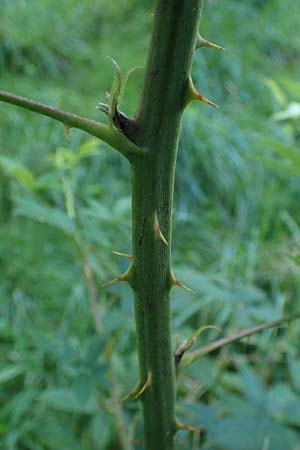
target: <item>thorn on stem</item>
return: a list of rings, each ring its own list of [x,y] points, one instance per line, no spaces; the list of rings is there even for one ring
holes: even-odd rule
[[[70,126],[66,124],[64,124],[65,129],[67,137],[69,137],[70,133],[71,126]]]
[[[162,232],[160,228],[159,222],[158,219],[157,212],[155,212],[155,225],[154,223],[155,230],[160,240],[167,246],[168,246],[168,242]]]
[[[130,260],[132,259],[132,255],[130,254],[120,252],[116,251],[112,251],[113,254],[121,257],[124,257]]]
[[[106,287],[122,281],[127,282],[130,284],[131,278],[131,265],[126,272],[125,272],[121,275],[103,284],[102,283],[102,287]]]
[[[182,283],[180,281],[176,279],[175,281],[175,285],[179,286],[179,287],[184,289],[185,290],[189,292],[195,293],[195,291]]]
[[[175,422],[175,426],[177,431],[182,429],[185,430],[192,432],[196,432],[200,433],[202,430],[200,428],[196,427],[181,423],[176,417]]]
[[[197,293],[194,290],[185,285],[177,279],[176,278],[173,272],[171,272],[171,285],[173,286],[177,286],[187,291],[193,293]]]
[[[199,32],[198,31],[196,42],[196,49],[203,47],[213,48],[215,49],[224,51],[225,49],[224,47],[220,46],[209,41],[201,36]]]
[[[151,384],[152,380],[152,374],[150,371],[149,373],[146,381],[140,390],[136,393],[135,398],[136,399],[140,397],[146,390]]]
[[[134,387],[128,394],[124,396],[121,400],[122,403],[130,399],[131,398],[136,396],[140,389],[141,385],[140,381],[139,380]]]
[[[215,103],[209,100],[205,97],[199,92],[198,92],[193,83],[192,79],[190,77],[189,81],[188,92],[186,102],[187,105],[190,101],[196,100],[200,101],[216,108],[219,108],[219,106]]]
[[[219,108],[219,106],[215,103],[206,98],[199,92],[195,90],[195,95],[196,99],[197,99],[202,102],[207,104],[216,108]]]

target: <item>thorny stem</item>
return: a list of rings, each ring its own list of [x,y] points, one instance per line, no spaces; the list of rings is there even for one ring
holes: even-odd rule
[[[152,373],[152,381],[141,397],[143,405],[146,450],[174,450],[174,435],[176,431],[174,407],[175,400],[174,383],[174,368],[171,343],[170,291],[173,284],[171,266],[171,219],[174,185],[174,177],[181,118],[185,106],[190,75],[192,58],[199,23],[201,0],[158,0],[154,18],[154,23],[140,104],[136,116],[137,129],[136,142],[147,149],[147,157],[132,162],[132,200],[133,252],[131,285],[134,293],[140,376],[141,384],[145,383],[149,374]]]

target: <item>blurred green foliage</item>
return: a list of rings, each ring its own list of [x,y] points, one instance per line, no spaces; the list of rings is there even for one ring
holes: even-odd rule
[[[110,252],[116,250],[130,253],[130,174],[128,164],[104,145],[73,129],[68,138],[62,125],[1,103],[0,165],[0,447],[5,450],[126,450],[143,448],[137,443],[142,438],[141,409],[139,402],[132,400],[122,405],[117,401],[133,387],[138,377],[132,300],[130,290],[122,284],[102,290],[100,284],[125,270],[127,263]],[[213,324],[223,331],[207,330],[194,345],[201,345],[239,329],[299,311],[300,218],[299,214],[300,132],[299,36],[300,18],[296,1],[250,0],[246,2],[207,0],[201,26],[202,35],[226,47],[227,52],[221,53],[205,49],[195,54],[193,76],[198,90],[222,106],[219,112],[193,103],[185,113],[178,159],[175,199],[173,256],[176,275],[195,290],[196,295],[174,289],[173,302],[174,338],[186,339],[201,325]],[[0,87],[96,119],[106,120],[96,109],[97,102],[104,100],[113,78],[113,69],[107,55],[116,59],[123,70],[145,64],[154,6],[152,1],[64,0],[2,0],[0,22]],[[202,359],[178,378],[177,411],[181,421],[202,429],[201,434],[181,430],[177,436],[178,449],[243,450],[300,450],[300,371],[299,326],[296,321],[283,328],[264,332]],[[139,95],[143,74],[137,70],[128,81],[123,106],[126,114],[133,114]]]

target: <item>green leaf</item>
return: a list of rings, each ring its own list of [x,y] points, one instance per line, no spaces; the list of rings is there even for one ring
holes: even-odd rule
[[[61,170],[66,170],[70,169],[75,166],[77,162],[77,158],[75,154],[69,149],[64,147],[58,147],[52,157],[52,161],[55,167]]]
[[[293,385],[296,389],[300,391],[300,379],[299,375],[300,371],[300,363],[299,359],[296,358],[295,355],[288,354],[287,357],[288,366],[289,374],[290,377]]]
[[[276,100],[281,107],[283,107],[286,105],[287,101],[286,97],[284,93],[278,84],[272,79],[268,77],[265,76],[261,78],[264,83],[270,90]]]
[[[289,162],[292,166],[294,165],[299,168],[299,172],[300,170],[300,153],[299,149],[295,146],[289,145],[278,140],[267,138],[269,139],[263,139],[262,142],[263,146],[268,148],[268,149],[272,150],[272,152],[279,156],[283,159],[283,161]]]
[[[99,358],[100,355],[105,348],[106,342],[106,337],[102,334],[98,334],[94,336],[93,336],[86,341],[84,349],[84,358],[87,364],[91,365],[96,363]]]
[[[278,383],[270,388],[267,394],[266,405],[268,410],[274,417],[279,419],[284,422],[288,423],[292,425],[299,426],[300,424],[300,397],[294,393],[288,385],[284,383]]]
[[[198,404],[184,404],[179,406],[181,410],[179,414],[180,421],[183,423],[186,423],[194,427],[202,427],[206,429],[214,426],[214,424],[218,422],[219,418],[218,413],[214,405]]]
[[[276,121],[280,121],[290,119],[299,119],[300,117],[300,103],[296,102],[293,102],[289,104],[285,110],[277,113],[273,114],[272,118]]]
[[[33,190],[35,187],[35,176],[23,165],[20,162],[8,157],[0,157],[0,166],[4,172],[7,176],[15,178],[19,183],[28,189]]]
[[[8,366],[1,369],[0,370],[0,384],[3,384],[10,381],[18,376],[24,372],[24,369],[18,366]]]
[[[24,198],[16,197],[15,200],[15,213],[22,216],[35,220],[41,223],[45,223],[60,229],[69,234],[73,233],[73,225],[68,216],[62,211],[56,208],[47,206],[36,200],[32,198]]]
[[[141,66],[137,66],[127,70],[121,82],[121,87],[118,98],[118,105],[120,105],[124,95],[128,79],[132,73],[136,71],[137,70],[143,69],[143,67]]]
[[[272,450],[299,450],[299,440],[296,433],[262,415],[258,415],[254,416],[241,416],[233,418],[229,417],[221,420],[208,429],[208,439],[217,449],[224,450],[261,450],[265,448]]]
[[[112,421],[110,420],[108,415],[101,412],[96,415],[92,418],[90,426],[90,430],[91,436],[95,450],[101,450],[107,448],[112,433],[113,425]]]
[[[95,399],[89,396],[84,400],[80,394],[80,396],[76,395],[76,392],[72,390],[64,388],[49,388],[45,391],[44,391],[40,398],[41,401],[46,404],[50,407],[56,410],[72,413],[91,414],[97,412],[98,407]]]
[[[300,398],[299,398],[294,402],[289,404],[283,408],[282,412],[283,420],[294,426],[300,427]]]
[[[70,449],[75,450],[84,450],[75,434],[75,430],[68,424],[66,420],[62,422],[61,418],[52,417],[49,413],[43,418],[44,420],[35,427],[35,434],[41,443],[43,449],[60,450]]]
[[[41,190],[48,190],[53,189],[61,191],[62,189],[61,183],[61,179],[57,170],[53,170],[44,173],[37,178],[36,187]]]
[[[97,155],[102,151],[99,149],[99,145],[100,141],[97,139],[89,139],[79,146],[78,150],[77,151],[77,158],[80,159],[91,156]]]
[[[113,125],[113,118],[118,105],[118,101],[121,90],[122,81],[120,68],[118,64],[113,58],[109,57],[109,58],[112,62],[114,65],[115,69],[113,82],[111,88],[109,99],[109,123],[112,128]]]
[[[248,367],[243,367],[240,371],[241,388],[245,395],[251,402],[259,407],[263,407],[265,400],[265,390],[264,385],[262,380],[252,368]]]

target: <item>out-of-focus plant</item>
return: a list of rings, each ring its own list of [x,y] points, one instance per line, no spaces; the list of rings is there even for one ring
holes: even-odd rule
[[[125,398],[140,397],[143,401],[145,446],[149,450],[170,449],[174,448],[173,439],[176,431],[187,430],[195,432],[194,449],[204,426],[210,443],[218,448],[247,449],[260,446],[296,448],[295,434],[290,430],[273,422],[275,416],[285,411],[287,423],[298,424],[293,413],[297,397],[285,387],[277,387],[285,392],[285,405],[271,405],[261,416],[254,418],[264,399],[268,399],[267,388],[245,363],[240,369],[242,384],[229,375],[225,382],[252,400],[253,410],[245,408],[245,414],[240,417],[234,415],[241,405],[235,395],[231,396],[223,409],[216,405],[194,411],[193,417],[198,417],[197,424],[185,425],[175,418],[174,366],[187,366],[201,356],[258,331],[278,325],[297,317],[275,320],[254,328],[246,329],[187,354],[196,339],[208,326],[201,327],[184,342],[179,342],[173,358],[171,342],[170,315],[170,289],[175,286],[192,291],[175,277],[171,267],[171,220],[175,164],[181,116],[186,105],[193,99],[217,106],[195,90],[190,74],[193,47],[216,47],[197,34],[201,2],[177,2],[175,10],[171,1],[160,0],[154,15],[154,28],[140,104],[134,119],[128,117],[118,108],[123,87],[120,71],[117,64],[112,88],[105,104],[99,106],[109,116],[109,126],[1,91],[0,99],[61,121],[69,134],[70,128],[78,128],[106,142],[120,152],[131,164],[133,180],[133,254],[117,253],[131,261],[123,274],[110,282],[127,281],[134,291],[140,371],[139,383]],[[101,433],[100,426],[104,413],[114,414],[121,446],[126,449],[132,448],[134,422],[129,434],[125,433],[126,421],[122,408],[118,402],[119,388],[114,369],[118,362],[113,350],[117,340],[110,339],[107,334],[100,334],[82,349],[79,343],[54,341],[54,344],[67,349],[61,353],[59,364],[65,366],[69,381],[74,389],[48,387],[42,396],[42,407],[49,406],[60,412],[75,412],[88,417],[89,431],[83,439],[82,445],[100,447],[112,444],[107,428]],[[1,167],[8,177],[15,177],[23,187],[33,192],[26,199],[17,198],[15,212],[20,215],[43,222],[62,230],[76,246],[88,289],[97,331],[103,326],[99,316],[98,294],[88,248],[90,235],[81,222],[87,213],[91,215],[98,205],[85,208],[76,205],[75,180],[79,161],[95,153],[95,144],[93,140],[74,153],[60,146],[52,158],[59,179],[58,183],[62,196],[62,203],[58,209],[37,200],[37,192],[43,185],[49,187],[49,174],[38,179],[23,165],[9,158],[1,158]],[[239,288],[229,290],[219,277],[208,280],[185,268],[180,271],[191,279],[192,287],[202,289],[202,294],[211,300],[219,297],[240,307],[239,298],[255,298],[257,304],[262,303],[261,295],[256,291]],[[26,434],[24,445],[32,449],[36,445],[28,432],[29,428],[35,435],[44,434],[51,443],[51,436],[62,436],[64,432],[59,426],[59,417],[55,417],[46,428],[37,423],[26,422],[27,429],[18,432]],[[24,370],[16,365],[2,372],[2,380],[7,381],[19,377]],[[200,308],[197,304],[177,315],[177,325],[183,323]],[[101,351],[104,361],[111,363],[110,380],[106,373],[107,367],[96,358]],[[188,408],[179,406],[179,417],[189,417]],[[13,446],[18,440],[19,434],[10,434],[8,445]],[[65,446],[80,449],[81,444],[71,439]],[[241,441],[236,431],[243,429],[249,441]],[[226,322],[231,311],[225,308],[222,320]],[[44,353],[51,352],[51,342],[46,341]],[[105,398],[110,388],[113,393],[112,403]],[[194,372],[189,372],[188,382],[194,382]],[[63,440],[59,439],[50,445],[58,447]],[[221,180],[219,187],[220,193],[227,180]],[[38,395],[34,389],[32,395],[28,404]],[[231,417],[220,420],[222,413]],[[8,416],[10,405],[2,414]],[[264,313],[270,318],[267,307]],[[41,333],[38,338],[47,340]],[[280,303],[277,310],[281,313]]]

